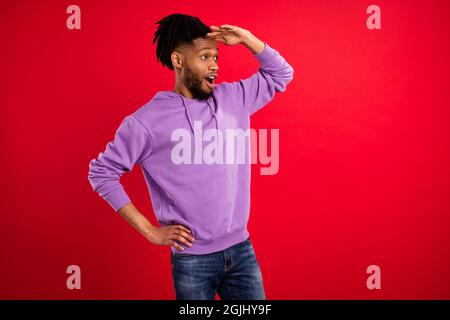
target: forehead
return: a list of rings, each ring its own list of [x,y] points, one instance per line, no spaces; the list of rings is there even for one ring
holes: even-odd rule
[[[218,51],[218,48],[217,41],[212,39],[198,38],[193,40],[193,45],[192,49],[194,52],[198,52],[210,50]]]

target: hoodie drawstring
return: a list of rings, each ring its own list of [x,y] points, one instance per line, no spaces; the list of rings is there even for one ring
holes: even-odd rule
[[[194,135],[194,130],[192,122],[187,106],[184,96],[180,94],[181,99],[182,97],[183,105],[184,105],[188,120],[189,123],[192,131]]]
[[[186,112],[189,124],[193,133],[194,134],[195,134],[194,129],[188,108],[187,109],[187,104],[185,99],[183,95],[180,94],[181,99],[182,97],[184,107],[185,107]],[[210,109],[212,114],[215,119],[216,125],[217,130],[219,130],[218,120],[215,112],[208,100],[207,99],[207,103]]]
[[[211,111],[215,119],[216,125],[217,130],[219,130],[218,120],[216,114],[214,110],[209,102],[209,100],[207,100],[207,103],[210,108]]]

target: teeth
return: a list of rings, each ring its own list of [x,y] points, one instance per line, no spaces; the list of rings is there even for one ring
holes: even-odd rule
[[[217,76],[207,76],[209,77],[205,77],[206,81],[207,81],[212,84],[214,83],[214,78],[215,80]]]
[[[214,79],[215,81],[216,76],[210,76],[206,77],[207,81],[211,83],[213,83]]]

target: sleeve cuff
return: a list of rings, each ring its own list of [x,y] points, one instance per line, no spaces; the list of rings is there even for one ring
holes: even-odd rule
[[[274,56],[276,55],[276,51],[272,48],[265,42],[264,41],[265,46],[262,52],[258,53],[259,54],[254,54],[254,56],[260,63],[262,65],[268,64],[273,61]]]
[[[116,212],[125,205],[131,201],[129,197],[123,188],[119,188],[110,192],[106,195],[103,197]]]

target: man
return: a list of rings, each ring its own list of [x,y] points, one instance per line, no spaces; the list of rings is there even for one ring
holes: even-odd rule
[[[250,160],[243,163],[230,158],[221,157],[225,144],[230,146],[230,138],[225,142],[225,130],[248,130],[250,126],[250,116],[274,98],[276,92],[284,92],[287,85],[293,78],[293,69],[278,52],[246,30],[236,26],[226,25],[208,27],[196,17],[174,13],[159,21],[153,42],[157,42],[156,55],[159,62],[175,72],[175,85],[173,91],[160,91],[145,105],[124,119],[117,131],[114,140],[107,144],[106,150],[90,162],[88,178],[93,188],[116,211],[153,244],[171,246],[172,272],[177,299],[214,299],[216,291],[222,299],[265,299],[265,295],[261,272],[247,229],[250,206]],[[248,48],[260,64],[260,69],[249,78],[235,82],[216,84],[218,73],[218,42],[231,46],[241,44]],[[135,164],[140,164],[150,193],[152,204],[159,226],[152,225],[133,204],[120,182],[121,175],[131,170]],[[245,147],[241,150],[249,160],[249,148]]]

